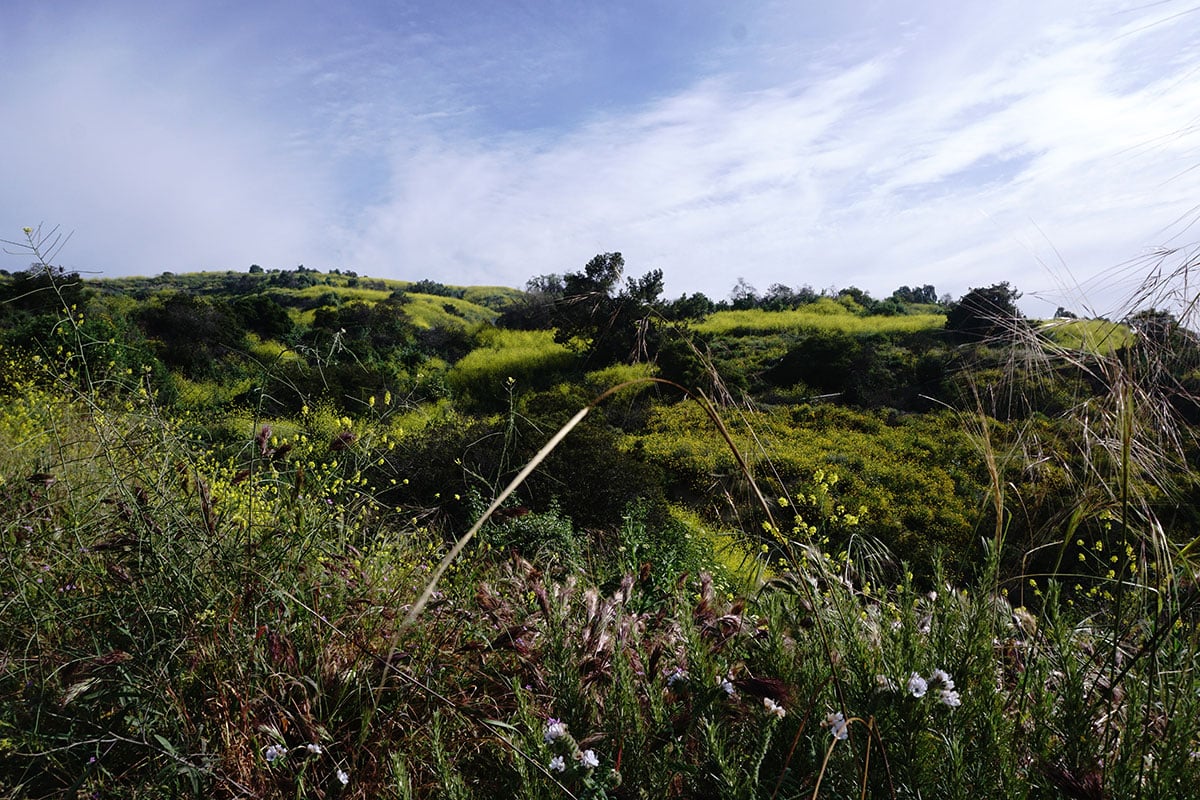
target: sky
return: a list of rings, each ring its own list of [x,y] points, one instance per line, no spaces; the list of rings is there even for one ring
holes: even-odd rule
[[[1200,224],[1200,4],[1195,0],[1007,0],[1003,2],[699,0],[357,2],[180,0],[60,0],[11,4],[0,20],[0,239],[21,240],[23,226],[58,226],[73,235],[57,261],[86,275],[109,276],[249,268],[338,268],[376,277],[520,287],[532,276],[579,270],[596,253],[621,251],[630,276],[662,268],[669,298],[693,291],[724,299],[740,277],[763,293],[773,284],[831,290],[854,285],[882,298],[901,285],[931,285],[951,296],[1006,280],[1022,292],[1025,313],[1049,317],[1058,306],[1105,315],[1120,307],[1146,271],[1197,261]],[[9,271],[27,267],[20,252],[0,259]]]

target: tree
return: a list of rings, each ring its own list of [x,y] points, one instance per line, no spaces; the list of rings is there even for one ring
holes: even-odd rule
[[[811,287],[806,285],[796,290],[780,283],[774,283],[768,289],[765,295],[758,300],[758,307],[767,310],[777,311],[794,309],[806,304],[814,302],[818,298],[818,294]]]
[[[1010,334],[1023,323],[1023,317],[1016,305],[1016,300],[1022,295],[1006,281],[988,287],[972,289],[957,302],[952,304],[947,314],[946,329],[966,341],[979,341],[992,337]]]
[[[850,286],[837,291],[837,299],[845,304],[846,297],[855,304],[865,310],[870,311],[878,302],[868,294],[869,293],[855,286]]]
[[[138,312],[138,321],[146,336],[153,344],[157,356],[165,365],[179,370],[192,379],[215,377],[219,373],[219,365],[227,358],[244,352],[246,348],[245,330],[234,308],[225,299],[200,297],[180,292],[172,292],[157,297]]]
[[[712,300],[702,293],[696,293],[689,296],[685,293],[675,300],[668,303],[665,309],[665,313],[668,318],[675,320],[702,319],[713,313],[716,307]]]
[[[650,358],[657,349],[659,334],[654,321],[662,305],[660,298],[664,288],[662,270],[653,270],[638,278],[628,278],[623,290],[616,292],[624,269],[624,257],[618,252],[597,255],[589,261],[582,272],[566,273],[562,278],[563,292],[550,306],[556,341],[583,349],[589,361],[596,365],[605,365],[620,361],[633,362]]]
[[[938,297],[934,286],[929,284],[919,287],[901,286],[894,292],[891,297],[901,302],[906,303],[934,304],[938,303]]]
[[[759,303],[759,299],[756,288],[751,285],[743,278],[739,277],[735,285],[730,294],[730,298],[733,309],[738,310],[742,310],[751,309],[757,307]]]

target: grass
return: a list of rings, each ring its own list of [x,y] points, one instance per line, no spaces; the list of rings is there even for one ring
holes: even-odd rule
[[[1040,324],[1040,330],[1057,345],[1065,349],[1091,352],[1102,355],[1110,355],[1119,349],[1128,345],[1134,340],[1127,325],[1100,320],[1057,319]]]
[[[74,390],[52,370],[6,396],[1,414],[4,548],[0,561],[0,783],[10,797],[39,797],[70,792],[129,798],[149,792],[195,796],[524,797],[1048,797],[1062,787],[1101,785],[1113,797],[1185,797],[1200,778],[1196,595],[1187,572],[1119,548],[1134,530],[1089,547],[1101,565],[1115,552],[1119,574],[1033,578],[1021,608],[1013,608],[1019,585],[999,578],[995,550],[975,582],[917,587],[902,566],[862,557],[852,546],[826,555],[796,535],[776,539],[767,581],[736,595],[695,572],[664,596],[635,572],[601,589],[583,573],[553,576],[481,544],[452,566],[429,607],[407,628],[397,612],[417,598],[442,542],[377,502],[362,469],[387,449],[389,419],[351,421],[352,447],[332,450],[324,425],[281,436],[248,428],[243,444],[221,454],[195,441],[137,391],[104,399]],[[636,528],[632,539],[650,547],[655,532]],[[584,560],[602,564],[618,554],[595,551]],[[1089,586],[1115,599],[1102,605]],[[39,375],[34,364],[13,371]]]
[[[555,342],[552,331],[529,331],[490,329],[485,332],[478,347],[458,361],[450,370],[447,380],[451,387],[463,397],[494,398],[505,396],[511,381],[525,385],[537,385],[539,381],[555,374],[573,361],[575,357],[566,347]]]

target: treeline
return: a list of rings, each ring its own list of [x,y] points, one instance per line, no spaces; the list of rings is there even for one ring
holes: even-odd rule
[[[719,311],[738,310],[784,311],[795,310],[827,298],[846,304],[848,308],[868,314],[897,315],[950,307],[954,303],[948,295],[939,298],[933,285],[915,287],[901,286],[885,299],[874,299],[868,292],[853,286],[837,290],[815,290],[810,284],[794,288],[778,283],[772,284],[764,294],[740,277],[727,298],[714,300],[703,293],[684,294],[672,300],[663,298],[663,275],[661,270],[653,270],[638,278],[627,278],[624,287],[619,284],[624,268],[624,259],[620,252],[597,255],[581,271],[540,275],[531,278],[526,285],[527,300],[508,310],[500,323],[516,327],[548,324],[555,320],[554,307],[586,296],[617,295],[627,300],[636,300],[653,307],[659,315],[668,320],[698,320]]]

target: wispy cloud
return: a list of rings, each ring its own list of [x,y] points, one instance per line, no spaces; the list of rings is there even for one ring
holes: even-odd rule
[[[561,136],[443,141],[392,153],[392,194],[369,213],[354,255],[368,269],[400,269],[519,283],[532,274],[576,268],[596,250],[623,249],[634,269],[662,266],[674,291],[700,289],[721,297],[740,274],[759,284],[861,285],[883,295],[900,283],[934,282],[949,292],[1003,279],[1054,295],[1056,276],[1045,269],[1061,257],[1074,271],[1086,274],[1129,256],[1132,248],[1153,244],[1163,228],[1194,203],[1194,183],[1176,177],[1196,154],[1195,108],[1200,108],[1200,81],[1183,80],[1196,61],[1156,64],[1141,81],[1129,81],[1130,53],[1146,51],[1148,38],[1164,30],[1137,20],[1100,29],[1058,27],[1022,37],[981,63],[963,62],[962,52],[995,49],[994,41],[965,41],[943,53],[921,40],[786,85],[750,90],[736,80],[714,78],[628,113],[608,115]]]
[[[1059,260],[1082,278],[1166,240],[1169,224],[1195,210],[1200,158],[1200,40],[1178,2],[1124,9],[1108,2],[982,4],[951,13],[940,3],[893,4],[864,2],[799,16],[790,2],[736,8],[715,2],[683,17],[664,6],[614,6],[586,13],[555,3],[437,15],[413,5],[366,17],[301,6],[286,37],[276,30],[282,7],[198,31],[192,44],[181,46],[197,15],[156,19],[153,36],[133,22],[89,17],[61,31],[54,59],[35,59],[36,47],[10,51],[0,85],[25,122],[0,129],[0,148],[17,155],[6,177],[20,192],[0,201],[0,222],[17,227],[44,219],[74,228],[81,265],[126,272],[249,264],[342,266],[377,275],[519,285],[534,274],[576,269],[597,252],[620,249],[634,271],[662,267],[671,293],[699,290],[723,297],[739,275],[758,285],[858,286],[885,295],[901,283],[933,283],[950,294],[1005,279],[1061,303]]]

